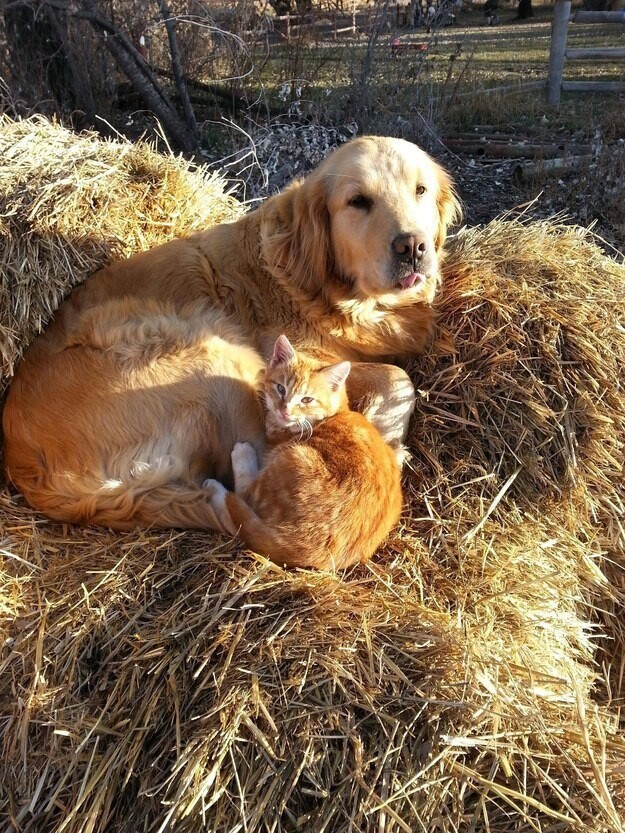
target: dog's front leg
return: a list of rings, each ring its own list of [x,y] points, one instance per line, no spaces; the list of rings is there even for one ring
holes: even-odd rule
[[[380,432],[385,441],[393,448],[400,449],[407,435],[410,418],[414,410],[416,399],[414,387],[407,373],[397,366],[378,363],[353,363],[350,375],[347,380],[347,391],[351,407],[363,413]]]

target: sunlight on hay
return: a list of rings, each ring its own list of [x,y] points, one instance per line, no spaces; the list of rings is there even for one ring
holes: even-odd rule
[[[410,363],[420,399],[409,439],[413,455],[405,481],[406,507],[402,524],[373,563],[342,576],[284,571],[219,536],[201,533],[117,533],[49,524],[5,488],[0,495],[1,726],[7,813],[16,830],[78,833],[124,831],[424,831],[620,831],[625,803],[625,742],[618,733],[625,658],[623,554],[623,398],[625,269],[601,252],[589,233],[560,224],[499,221],[451,240],[437,340],[429,354]],[[143,148],[104,142],[37,121],[1,124],[0,147],[13,152],[0,175],[3,310],[1,346],[5,376],[67,290],[103,262],[199,226],[236,216],[238,208],[224,193],[224,182]]]

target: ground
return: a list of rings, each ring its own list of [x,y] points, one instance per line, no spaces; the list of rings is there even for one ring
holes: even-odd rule
[[[518,209],[537,219],[561,215],[585,226],[595,222],[598,233],[619,250],[625,249],[625,95],[594,93],[563,93],[559,109],[548,107],[543,89],[522,89],[521,83],[546,81],[549,54],[552,7],[535,4],[536,18],[521,22],[515,20],[516,4],[501,2],[498,26],[488,26],[480,4],[464,7],[453,25],[428,34],[423,27],[412,29],[385,26],[367,40],[367,19],[360,15],[356,34],[322,25],[287,42],[276,33],[258,76],[259,89],[273,113],[282,112],[268,123],[256,121],[248,131],[254,145],[254,163],[250,163],[250,142],[243,138],[243,165],[229,157],[226,167],[237,181],[246,183],[241,195],[256,198],[283,187],[288,180],[313,168],[333,146],[357,132],[396,134],[420,143],[454,174],[465,208],[465,223],[482,224],[504,212]],[[506,158],[506,145],[524,140],[538,147],[534,159],[555,155],[561,158],[580,157],[572,168],[553,175],[539,165],[534,174],[522,176],[523,158]],[[570,24],[567,46],[620,45],[623,39],[622,26]],[[566,62],[565,79],[620,79],[622,70],[615,61]],[[466,152],[468,138],[496,137],[498,155],[493,157],[487,145],[479,152]],[[218,129],[205,155],[214,165],[223,165]]]

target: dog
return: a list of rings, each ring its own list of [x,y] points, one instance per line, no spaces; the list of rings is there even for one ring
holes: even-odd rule
[[[59,521],[124,529],[139,527],[224,529],[201,485],[207,477],[232,483],[230,452],[236,442],[250,442],[262,459],[264,431],[256,382],[278,334],[286,333],[296,347],[320,356],[353,361],[348,394],[392,445],[402,442],[415,401],[413,385],[401,368],[385,363],[423,351],[433,329],[432,303],[440,280],[440,263],[448,227],[459,217],[459,203],[450,177],[430,156],[409,141],[383,137],[360,137],[338,148],[306,178],[295,182],[243,217],[113,263],[91,276],[63,302],[50,326],[29,346],[12,382],[3,415],[6,474],[32,507]]]

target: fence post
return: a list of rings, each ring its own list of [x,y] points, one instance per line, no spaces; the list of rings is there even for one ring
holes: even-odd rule
[[[567,31],[571,7],[571,0],[555,0],[551,32],[550,55],[547,88],[547,100],[549,105],[559,107],[563,71],[564,67]]]

